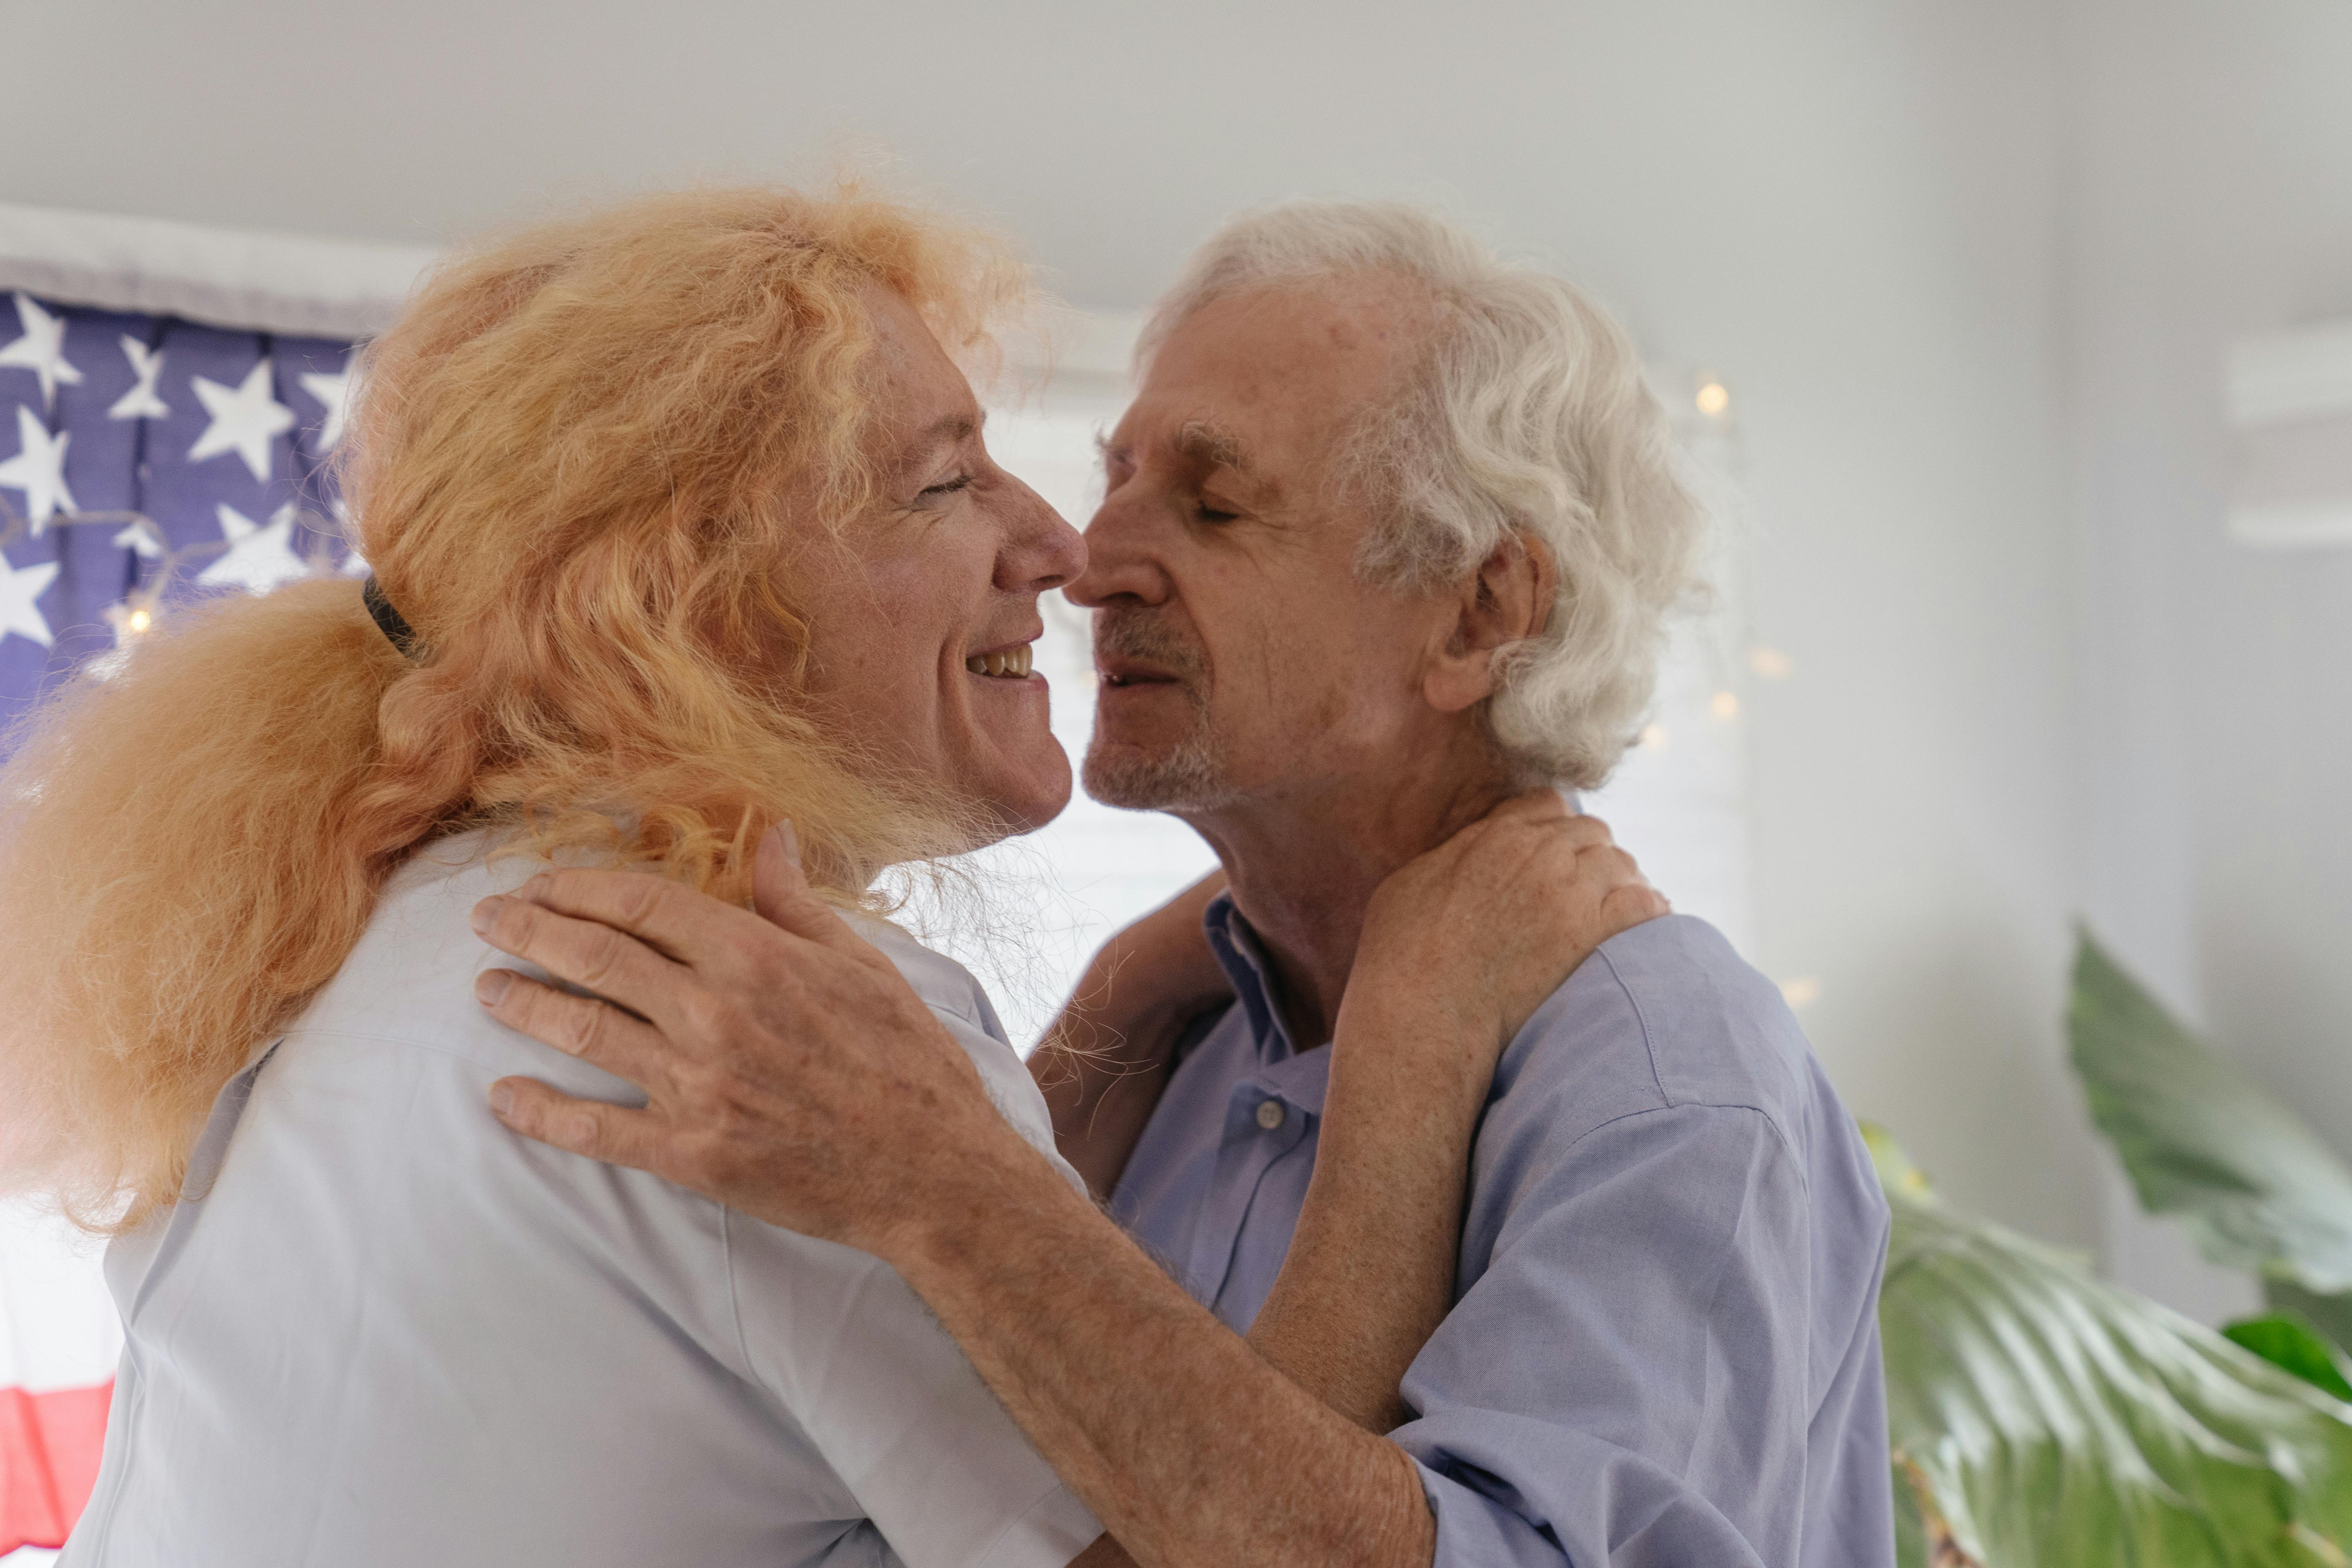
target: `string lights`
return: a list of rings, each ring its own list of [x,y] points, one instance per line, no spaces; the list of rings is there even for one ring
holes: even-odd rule
[[[131,646],[152,634],[165,616],[164,596],[197,562],[214,561],[235,551],[241,540],[230,536],[172,548],[166,543],[160,525],[150,515],[131,510],[79,511],[60,510],[52,513],[37,528],[5,501],[0,500],[0,548],[50,529],[77,526],[108,526],[119,529],[111,542],[132,551],[141,560],[155,563],[144,584],[102,612],[115,637],[115,653],[92,665],[100,675],[110,674]],[[337,564],[324,549],[315,549],[303,563],[306,575],[338,575]],[[310,512],[295,514],[290,507],[284,510],[309,527],[315,537],[332,527],[331,521]]]

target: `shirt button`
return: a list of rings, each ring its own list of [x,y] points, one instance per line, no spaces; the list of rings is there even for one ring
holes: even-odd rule
[[[1261,1128],[1269,1131],[1279,1128],[1284,1122],[1286,1114],[1284,1107],[1280,1101],[1271,1099],[1261,1100],[1256,1110],[1255,1120]]]

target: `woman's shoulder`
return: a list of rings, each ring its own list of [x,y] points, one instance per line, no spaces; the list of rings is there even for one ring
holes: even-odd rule
[[[971,1058],[990,1099],[1005,1120],[1083,1192],[1084,1183],[1057,1152],[1045,1100],[1022,1058],[1010,1040],[982,984],[959,962],[928,947],[898,925],[872,915],[853,913],[845,917],[853,929],[888,959]]]
[[[543,973],[489,947],[472,931],[471,911],[479,900],[512,890],[546,865],[529,856],[498,854],[498,840],[478,831],[436,841],[417,851],[385,884],[370,923],[335,976],[280,1035],[289,1047],[305,1047],[300,1054],[338,1042],[423,1053],[467,1076],[521,1074],[541,1078],[571,1094],[624,1103],[644,1102],[633,1086],[491,1020],[474,998],[473,981],[484,970],[504,966],[548,979]]]
[[[984,1035],[1010,1047],[1010,1040],[982,984],[960,962],[927,946],[902,927],[877,915],[850,910],[843,917],[851,929],[891,961],[909,985],[933,1012],[961,1019]]]

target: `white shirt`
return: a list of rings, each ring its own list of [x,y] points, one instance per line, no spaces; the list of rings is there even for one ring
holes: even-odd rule
[[[187,1198],[112,1247],[106,1267],[127,1333],[100,1480],[59,1568],[386,1568],[860,1564],[1062,1565],[1099,1533],[902,1279],[876,1257],[763,1225],[648,1174],[598,1163],[518,1137],[493,1120],[485,1096],[498,1077],[529,1074],[576,1096],[643,1104],[625,1082],[492,1022],[472,998],[473,975],[508,960],[471,933],[471,906],[542,868],[524,858],[486,863],[479,835],[434,845],[396,875],[344,968],[270,1050],[222,1092],[196,1153]],[[971,1056],[996,1103],[1030,1142],[1054,1155],[1045,1106],[973,978],[883,921],[862,923]]]

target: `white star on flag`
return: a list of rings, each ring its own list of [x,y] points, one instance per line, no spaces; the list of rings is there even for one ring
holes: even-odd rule
[[[272,396],[270,361],[264,357],[235,390],[198,375],[191,384],[211,421],[189,452],[190,461],[199,461],[233,450],[242,457],[257,481],[267,482],[270,476],[270,445],[273,438],[295,427],[296,414]]]
[[[13,296],[24,334],[0,352],[0,365],[31,369],[36,374],[42,390],[46,410],[53,408],[57,385],[79,385],[83,379],[80,371],[64,359],[62,343],[67,322],[62,317],[52,316],[28,296],[19,291]]]
[[[266,525],[257,524],[225,503],[216,505],[216,518],[230,549],[200,574],[197,582],[206,586],[240,585],[257,595],[309,574],[309,568],[291,549],[290,535],[298,512],[292,502],[281,507]]]
[[[20,634],[46,647],[53,646],[53,634],[37,602],[58,574],[59,566],[56,562],[42,563],[23,568],[13,568],[0,557],[0,641],[10,634]]]
[[[110,542],[118,548],[130,548],[143,559],[160,559],[166,552],[152,521],[142,518],[133,521],[112,537]]]
[[[162,350],[153,350],[127,333],[120,338],[121,347],[131,362],[136,377],[135,384],[109,409],[109,417],[115,420],[167,417],[171,409],[161,400],[156,388],[164,358]]]
[[[333,451],[342,437],[355,386],[357,350],[346,357],[344,368],[340,374],[307,373],[298,377],[302,389],[327,410],[317,447],[320,455]]]
[[[57,511],[73,511],[77,506],[62,472],[70,434],[60,432],[52,437],[28,405],[19,404],[16,412],[21,451],[0,467],[0,486],[24,491],[33,535],[40,535]]]

